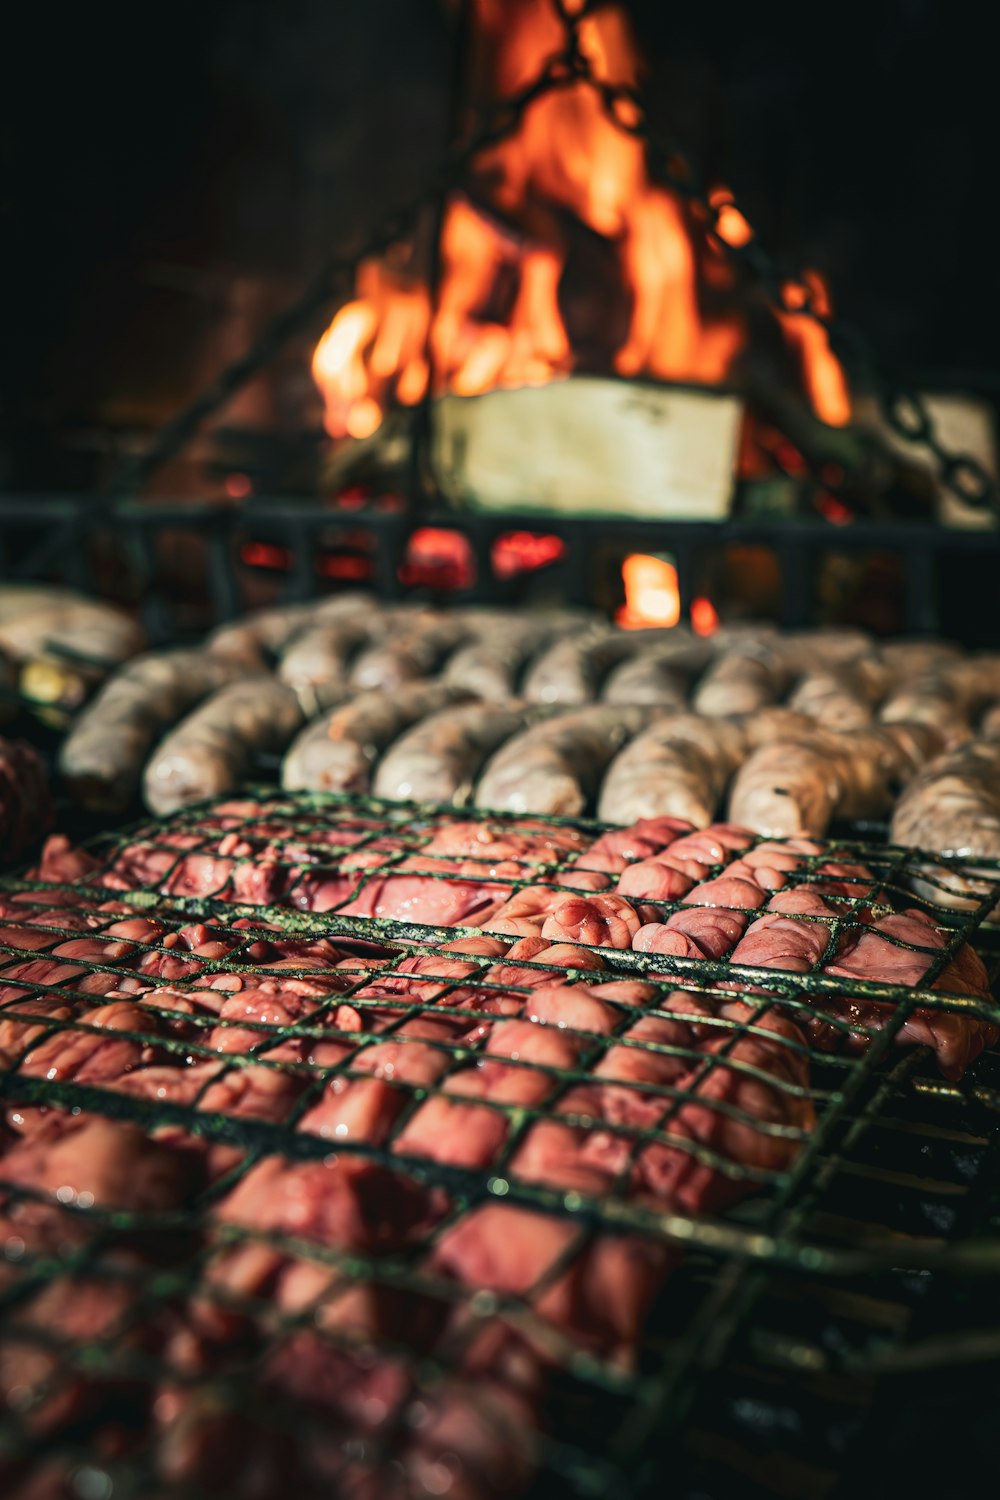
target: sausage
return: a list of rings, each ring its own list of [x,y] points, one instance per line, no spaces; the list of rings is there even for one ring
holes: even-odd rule
[[[958,662],[961,658],[961,650],[949,642],[902,639],[883,643],[880,648],[880,658],[890,675],[893,685],[903,685],[917,677],[937,673]]]
[[[391,634],[385,639],[363,650],[353,663],[349,680],[356,689],[387,691],[429,678],[445,658],[468,639],[469,627],[460,616],[453,617],[434,611],[403,608],[393,612]]]
[[[312,721],[297,737],[285,757],[282,769],[282,786],[287,790],[309,789],[343,793],[369,790],[373,768],[380,755],[401,733],[426,716],[467,699],[469,695],[461,689],[442,683],[426,684],[412,684],[391,692],[366,692]]]
[[[219,689],[169,733],[148,761],[143,780],[144,799],[151,812],[163,816],[181,807],[227,793],[247,777],[255,753],[283,752],[304,719],[295,690],[270,675],[254,675]]]
[[[787,683],[787,673],[777,654],[763,645],[758,652],[751,651],[749,647],[731,652],[717,659],[698,683],[692,701],[693,707],[700,713],[716,716],[750,713],[777,701]]]
[[[145,636],[139,624],[118,608],[77,594],[70,590],[6,584],[0,587],[0,646],[16,659],[35,659],[65,651],[72,656],[89,658],[110,668],[134,656],[145,644]]]
[[[978,739],[932,761],[907,788],[897,804],[891,823],[891,839],[895,843],[963,857],[1000,858],[1000,744]]]
[[[612,762],[605,777],[598,804],[598,816],[605,821],[628,825],[644,817],[671,816],[687,820],[699,828],[711,823],[731,775],[740,762],[746,745],[743,729],[731,721],[677,713],[654,723],[622,750]]]
[[[480,698],[494,702],[505,702],[517,696],[518,683],[526,663],[549,642],[553,634],[553,625],[542,620],[523,620],[516,617],[509,617],[478,638],[462,646],[448,658],[441,680],[476,694]]]
[[[126,812],[136,794],[147,754],[159,735],[208,694],[246,674],[246,667],[238,660],[195,650],[180,650],[139,656],[111,678],[82,712],[63,743],[59,756],[59,769],[73,797],[91,810],[115,813]]]
[[[525,726],[529,715],[517,705],[500,706],[475,703],[449,708],[427,717],[403,734],[390,748],[378,767],[374,780],[374,794],[388,798],[463,805],[469,801],[477,774],[489,757]]]
[[[843,779],[839,760],[830,754],[829,747],[804,737],[797,740],[776,740],[754,750],[737,773],[730,792],[728,807],[728,820],[770,837],[783,837],[803,833],[822,834],[827,828],[842,797]]]
[[[634,646],[626,632],[615,632],[606,626],[598,625],[591,629],[558,640],[541,653],[527,671],[523,686],[523,695],[529,702],[571,705],[589,703],[595,698],[600,682],[611,666],[632,652]]]
[[[949,745],[956,745],[972,737],[972,722],[975,712],[968,685],[960,675],[941,670],[925,673],[903,683],[890,693],[881,707],[879,716],[883,723],[912,722],[928,724],[941,732]]]
[[[641,652],[618,665],[610,672],[604,683],[601,693],[602,700],[609,703],[650,703],[679,708],[685,705],[689,683],[687,675],[677,668],[677,653],[668,647]]]
[[[799,834],[823,835],[833,818],[860,819],[881,816],[890,809],[895,788],[912,774],[921,756],[933,748],[935,740],[916,725],[863,728],[846,735],[818,730],[765,743],[754,750],[737,773],[730,792],[729,819],[773,838]]]
[[[641,730],[649,720],[650,710],[639,707],[613,707],[609,705],[593,705],[548,719],[525,730],[508,741],[488,763],[476,791],[476,805],[505,811],[546,813],[573,816],[582,814],[596,793],[605,768],[627,738]]]
[[[212,654],[239,659],[250,669],[260,670],[270,665],[295,635],[312,626],[346,621],[370,619],[376,603],[371,596],[361,591],[352,591],[315,601],[278,606],[254,612],[237,622],[219,627],[208,637],[207,648]]]
[[[371,635],[360,617],[335,622],[311,625],[295,636],[282,651],[277,671],[278,678],[295,691],[306,717],[311,717],[324,708],[332,707],[346,696],[348,691],[349,664],[354,654]]]
[[[773,705],[744,716],[739,716],[733,721],[739,724],[745,736],[747,747],[753,749],[780,739],[794,738],[812,733],[816,727],[812,719],[800,712],[780,705]]]
[[[827,730],[847,731],[871,724],[873,717],[873,708],[885,690],[888,674],[885,668],[873,659],[830,668],[820,668],[809,672],[801,678],[788,701],[790,708],[806,714]]]
[[[784,633],[773,642],[792,676],[800,676],[817,671],[834,670],[864,661],[871,662],[875,660],[875,645],[870,635],[858,629],[839,627],[828,627],[819,629]]]
[[[1000,743],[976,739],[932,761],[910,784],[898,801],[890,825],[890,838],[893,843],[973,860],[1000,860]],[[959,907],[981,899],[985,892],[963,876],[936,870],[930,883],[919,887],[937,903]],[[991,914],[994,921],[1000,919],[1000,907]]]

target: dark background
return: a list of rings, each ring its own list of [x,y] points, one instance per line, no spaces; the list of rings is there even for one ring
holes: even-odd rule
[[[373,224],[427,175],[444,142],[452,65],[451,12],[438,0],[176,0],[170,5],[37,8],[5,23],[0,236],[4,257],[0,389],[0,483],[45,483],[61,477],[51,453],[57,436],[81,424],[147,425],[166,415],[249,336],[267,312],[295,293],[325,254]],[[933,0],[889,0],[827,8],[632,0],[631,8],[649,63],[653,103],[710,175],[728,179],[770,245],[828,271],[839,310],[866,328],[883,364],[894,370],[968,373],[987,387],[998,366],[993,207],[998,156],[988,24],[972,7]]]

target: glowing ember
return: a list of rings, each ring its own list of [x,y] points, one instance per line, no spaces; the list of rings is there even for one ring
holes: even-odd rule
[[[711,601],[705,597],[698,597],[692,601],[690,613],[691,626],[694,632],[701,636],[708,636],[712,634],[719,628],[720,622],[719,617]]]
[[[400,580],[408,587],[423,587],[447,591],[472,587],[476,579],[475,555],[469,539],[460,532],[448,528],[422,527],[413,532],[408,543],[405,557],[399,569]]]
[[[680,620],[681,606],[677,570],[673,563],[664,558],[643,554],[634,554],[626,558],[622,566],[622,577],[625,590],[625,605],[616,613],[616,623],[627,629],[675,626]]]
[[[565,554],[565,543],[557,535],[532,533],[524,530],[500,534],[493,543],[491,551],[491,563],[496,578],[506,579],[528,572],[537,571],[558,561]]]
[[[731,192],[728,188],[721,186],[710,191],[708,198],[710,203],[718,212],[715,228],[716,236],[735,249],[744,246],[753,238],[753,231],[744,216],[734,204]]]
[[[440,283],[434,305],[427,284],[398,261],[368,262],[359,270],[356,297],[339,311],[314,352],[313,373],[325,400],[327,430],[335,437],[366,438],[377,430],[390,404],[413,405],[425,397],[432,368],[435,391],[472,396],[495,388],[540,385],[569,373],[576,363],[561,300],[564,274],[578,238],[573,219],[605,243],[621,297],[621,334],[617,347],[608,346],[606,365],[623,375],[708,384],[725,382],[748,338],[745,319],[735,302],[736,275],[719,242],[741,248],[754,234],[725,187],[713,188],[709,199],[719,215],[712,234],[682,198],[650,182],[643,141],[611,120],[596,89],[578,79],[541,95],[527,108],[517,134],[481,153],[474,190],[489,195],[489,209],[456,195],[445,205],[440,246]],[[565,43],[563,28],[552,0],[472,0],[479,49],[492,97],[507,97],[528,85]],[[822,326],[795,309],[796,288],[785,288],[791,311],[777,314],[784,339],[801,369],[802,386],[820,419],[840,425],[850,416],[848,389]],[[581,16],[579,42],[597,80],[636,87],[642,70],[624,7],[609,3]],[[827,288],[816,274],[808,272],[799,298],[827,308]],[[625,125],[628,103],[617,107]]]

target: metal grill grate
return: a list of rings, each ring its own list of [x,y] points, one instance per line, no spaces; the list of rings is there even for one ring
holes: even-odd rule
[[[998,900],[998,886],[978,878],[961,909],[941,904],[957,873],[920,855],[914,894],[912,852],[837,840],[803,856],[789,882],[818,887],[835,909],[820,965],[807,975],[595,946],[589,968],[487,951],[492,909],[469,907],[468,890],[487,881],[500,901],[530,888],[591,894],[578,862],[602,827],[579,820],[523,820],[535,843],[515,858],[468,854],[468,836],[506,837],[513,826],[497,816],[269,792],[93,840],[90,865],[0,885],[0,1031],[6,1048],[0,1086],[17,1132],[0,1167],[4,1386],[12,1399],[0,1459],[9,1493],[38,1454],[67,1474],[67,1496],[220,1493],[211,1463],[224,1462],[232,1494],[269,1494],[293,1475],[303,1496],[357,1487],[377,1469],[381,1494],[407,1493],[398,1463],[444,1493],[491,1494],[545,1472],[544,1492],[631,1493],[641,1486],[697,1390],[694,1374],[718,1365],[770,1276],[845,1275],[892,1266],[899,1241],[837,1233],[828,1211],[856,1150],[927,1054],[892,1049],[917,1014],[944,1025],[1000,1021],[1000,1011],[980,997],[932,988]],[[868,913],[907,907],[927,911],[940,934],[918,988],[831,976],[819,968]],[[529,1006],[539,980],[562,987],[547,1030],[562,1046],[557,1057],[490,1046]],[[422,891],[444,891],[441,924],[363,916],[415,875]],[[483,1472],[438,1429],[449,1411],[492,1430]],[[513,1253],[528,1216],[550,1245],[516,1277],[490,1277]],[[638,1341],[646,1305],[613,1306],[624,1280],[652,1294],[666,1281],[665,1312]],[[94,1162],[94,1190],[71,1190],[76,1139]],[[462,1091],[492,1061],[501,1084],[480,1096]],[[552,1160],[531,1148],[541,1127],[561,1129]],[[446,1111],[447,1129],[419,1129],[432,1106]],[[603,1155],[583,1157],[583,1133],[601,1136]],[[638,1363],[624,1363],[619,1346],[639,1341]],[[651,1019],[673,1029],[651,1040],[641,1027]],[[939,1257],[939,1245],[916,1244],[914,1259]],[[101,1136],[106,1119],[139,1129]],[[663,921],[680,903],[649,903]],[[924,1081],[929,1098],[954,1088]],[[827,894],[834,865],[842,894]]]

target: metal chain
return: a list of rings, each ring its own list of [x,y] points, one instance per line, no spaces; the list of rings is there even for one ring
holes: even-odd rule
[[[975,455],[950,451],[940,440],[925,402],[914,390],[895,385],[879,375],[866,340],[857,328],[817,307],[805,277],[784,267],[764,250],[754,232],[744,245],[734,246],[718,231],[723,206],[712,203],[707,187],[683,152],[654,138],[644,97],[636,87],[598,78],[581,42],[580,23],[595,7],[593,0],[550,0],[565,32],[565,46],[547,60],[536,78],[514,94],[488,105],[476,130],[450,148],[438,170],[422,192],[394,214],[352,255],[331,257],[300,299],[267,325],[252,347],[224,370],[210,386],[160,429],[147,452],[122,464],[102,496],[107,504],[136,493],[146,480],[181,450],[202,424],[277,354],[288,341],[334,300],[343,281],[363,261],[405,238],[429,203],[443,200],[459,184],[478,156],[516,133],[533,102],[556,90],[583,84],[595,90],[609,119],[617,129],[642,141],[651,173],[658,180],[697,206],[726,256],[756,275],[776,309],[809,316],[826,330],[831,348],[853,376],[875,392],[887,426],[902,440],[925,447],[938,461],[940,482],[966,504],[978,508],[999,506],[994,482]]]

